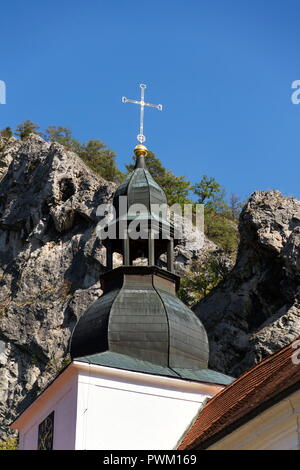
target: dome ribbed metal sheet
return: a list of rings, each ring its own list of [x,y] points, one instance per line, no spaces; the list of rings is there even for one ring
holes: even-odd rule
[[[71,344],[71,358],[81,357],[103,352],[107,350],[167,367],[185,369],[206,369],[208,365],[208,356],[209,352],[207,334],[201,322],[191,310],[180,301],[176,294],[176,286],[179,282],[178,276],[154,266],[149,267],[141,266],[122,266],[103,275],[101,280],[104,293],[80,318],[73,333]]]

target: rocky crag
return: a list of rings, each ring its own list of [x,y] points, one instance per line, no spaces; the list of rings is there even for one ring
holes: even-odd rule
[[[97,237],[96,228],[98,220],[96,211],[99,204],[111,201],[116,186],[94,174],[77,156],[58,144],[46,142],[38,136],[32,134],[24,143],[14,139],[0,143],[0,439],[7,435],[8,426],[17,414],[23,410],[64,365],[70,336],[78,317],[101,293],[99,276],[105,269],[105,250]],[[210,367],[236,376],[256,362],[285,344],[292,342],[300,333],[299,281],[300,265],[300,201],[282,196],[277,192],[255,192],[241,214],[240,225],[241,241],[236,265],[223,283],[216,288],[196,306],[195,310],[206,326],[210,339]],[[207,254],[218,249],[215,245],[190,228],[186,227],[185,240],[176,249],[176,272],[182,276],[192,260],[205,260]],[[115,265],[121,263],[120,257],[116,256]]]
[[[294,198],[282,196],[278,191],[257,191],[251,197],[241,213],[239,226],[240,242],[236,264],[225,280],[197,305],[194,310],[204,323],[208,333],[210,342],[210,368],[230,374],[236,377],[253,365],[283,346],[293,342],[300,334],[300,201]]]
[[[105,270],[106,254],[96,234],[97,217],[96,211],[99,204],[111,201],[116,184],[105,181],[88,169],[82,160],[59,144],[46,142],[37,135],[31,135],[24,143],[14,139],[0,143],[0,225],[0,422],[1,428],[0,439],[6,436],[7,427],[18,413],[24,409],[64,365],[71,333],[79,316],[101,293],[99,276]],[[218,248],[192,229],[186,228],[186,240],[176,248],[176,269],[181,275],[192,260]],[[121,264],[121,257],[116,255],[115,265]],[[164,264],[164,255],[160,263]]]
[[[96,209],[99,204],[110,199],[114,189],[114,185],[94,176],[75,154],[66,152],[61,145],[48,143],[34,135],[24,142],[11,140],[2,156],[2,179],[0,185],[0,388],[0,420],[4,432],[6,425],[32,398],[62,366],[61,360],[66,355],[69,336],[78,316],[100,293],[99,277],[103,264],[103,251],[95,235]]]

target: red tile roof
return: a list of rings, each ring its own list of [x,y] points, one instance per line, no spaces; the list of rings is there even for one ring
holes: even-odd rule
[[[232,431],[232,426],[243,418],[246,419],[248,414],[291,387],[296,384],[300,384],[300,364],[294,364],[292,360],[293,353],[299,358],[300,338],[299,336],[297,346],[298,350],[292,347],[295,342],[285,347],[248,370],[228,386],[212,398],[200,412],[195,421],[185,435],[182,440],[178,448],[182,450],[186,449],[205,448],[211,444],[213,439],[217,439],[219,433],[226,433],[226,429],[230,426],[231,428],[228,432]],[[252,417],[250,413],[249,420]]]

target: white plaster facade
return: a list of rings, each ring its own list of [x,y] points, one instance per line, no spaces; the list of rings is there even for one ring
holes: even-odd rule
[[[24,451],[37,449],[39,424],[54,410],[54,432],[53,449],[62,450],[102,450],[175,449],[180,439],[208,398],[219,392],[224,386],[189,381],[93,365],[74,361],[19,417],[11,427],[19,430],[20,441],[19,448]]]
[[[209,447],[209,450],[300,450],[300,389],[267,409],[214,444]]]

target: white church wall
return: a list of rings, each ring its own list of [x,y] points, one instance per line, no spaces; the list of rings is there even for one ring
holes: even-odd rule
[[[39,424],[54,410],[54,426],[53,449],[58,450],[69,450],[75,448],[76,417],[77,397],[77,377],[76,375],[71,378],[68,373],[64,376],[58,377],[54,383],[22,414],[17,425],[12,427],[19,430],[19,450],[37,450],[38,446],[38,432]]]
[[[19,446],[20,450],[36,450],[38,446],[38,430],[40,423],[54,410],[54,429],[53,450],[59,450],[102,450],[127,449],[131,450],[146,449],[174,449],[182,436],[208,398],[220,391],[223,387],[218,385],[201,383],[87,364],[74,361],[54,381],[19,417],[11,427],[19,430]]]
[[[209,450],[300,450],[300,391],[298,390],[274,405],[262,412],[257,416],[246,423],[211,446],[210,445]]]
[[[174,449],[183,433],[188,427],[206,400],[211,394],[211,389],[203,384],[201,389],[201,384],[193,383],[187,381],[111,369],[108,375],[97,375],[93,365],[91,368],[79,374],[78,405],[78,414],[76,438],[76,449],[95,449],[99,450],[130,449]]]

